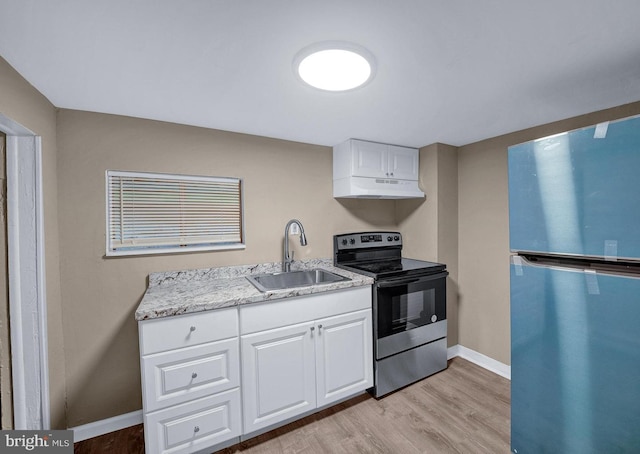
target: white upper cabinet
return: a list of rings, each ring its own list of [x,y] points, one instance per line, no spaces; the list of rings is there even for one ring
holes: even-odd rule
[[[425,194],[419,189],[419,149],[351,139],[337,145],[333,149],[333,187],[334,197],[345,198],[384,198],[391,199],[414,198],[424,198]]]
[[[351,173],[353,176],[374,177],[383,177],[388,176],[388,146],[384,144],[356,141],[352,141],[351,153],[351,163],[352,169]]]
[[[413,180],[419,180],[418,151],[417,149],[403,147],[392,145],[388,145],[388,165],[389,177],[398,179]]]
[[[418,180],[418,149],[358,140],[350,140],[340,153],[344,153],[346,155],[337,159],[346,161],[343,172],[348,170],[346,163],[350,160],[351,176],[382,178],[389,178],[409,180]]]

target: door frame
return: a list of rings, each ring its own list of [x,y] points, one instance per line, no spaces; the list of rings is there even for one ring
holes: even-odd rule
[[[50,409],[48,363],[47,319],[45,275],[44,232],[42,173],[42,150],[41,137],[11,119],[0,113],[0,129],[6,136],[7,208],[7,230],[9,309],[12,371],[14,430],[45,430],[50,428]]]

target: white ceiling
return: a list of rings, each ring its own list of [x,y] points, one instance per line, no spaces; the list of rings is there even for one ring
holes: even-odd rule
[[[461,145],[536,125],[640,100],[640,1],[636,0],[395,0],[0,0],[0,55],[57,107],[126,115],[330,146],[351,137],[418,147],[437,142]],[[377,76],[369,85],[348,93],[327,93],[304,86],[293,74],[292,60],[303,47],[324,40],[350,41],[365,47],[377,58]]]

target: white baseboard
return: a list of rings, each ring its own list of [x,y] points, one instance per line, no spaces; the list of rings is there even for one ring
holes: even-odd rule
[[[485,355],[458,344],[448,348],[447,355],[449,359],[456,357],[460,357],[501,376],[510,380],[511,378],[511,367]]]
[[[143,423],[143,417],[142,410],[138,410],[133,412],[71,428],[74,432],[74,441],[77,442],[109,433],[139,424]],[[511,373],[511,367],[459,344],[448,348],[447,355],[449,359],[456,357],[460,357],[476,364],[505,378],[510,379]]]
[[[78,442],[136,425],[143,423],[143,414],[141,409],[133,412],[98,421],[75,427],[69,428],[69,430],[74,430],[74,442]]]

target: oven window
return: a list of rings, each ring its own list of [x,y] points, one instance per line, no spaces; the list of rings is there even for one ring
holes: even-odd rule
[[[406,331],[438,321],[446,319],[446,301],[444,291],[444,278],[418,284],[404,285],[379,288],[377,297],[378,339],[387,336]]]
[[[431,323],[431,318],[435,313],[435,289],[428,290],[399,295],[392,298],[390,326],[392,333],[405,331]]]

